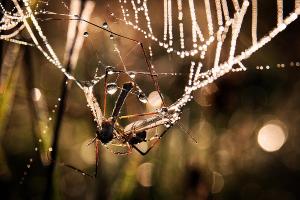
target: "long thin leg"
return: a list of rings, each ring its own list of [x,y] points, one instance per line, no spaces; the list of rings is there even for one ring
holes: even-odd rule
[[[105,72],[104,83],[104,98],[103,105],[104,103],[103,108],[103,115],[105,118],[106,112],[106,108],[107,94],[107,80],[108,72],[106,68]]]
[[[190,131],[185,130],[185,128],[178,122],[177,122],[176,126],[180,128],[178,129],[182,129],[180,130],[182,131],[188,135],[197,145],[198,143],[198,142],[195,137],[192,136],[190,132]]]
[[[159,114],[159,112],[149,112],[147,113],[133,114],[131,115],[121,116],[117,118],[121,119],[125,119],[137,117],[143,116],[147,116],[152,115]]]
[[[90,175],[92,174],[86,173],[86,172],[71,165],[63,163],[58,163],[61,165],[65,167],[67,167],[75,171],[80,173],[84,176],[87,176],[92,178],[96,178],[96,176],[94,175]]]
[[[96,159],[95,157],[96,162],[95,171],[95,177],[97,177],[98,170],[99,160],[99,141],[100,140],[96,139],[95,144],[95,153]]]
[[[112,118],[113,123],[116,121],[118,116],[119,116],[120,112],[121,109],[130,91],[133,87],[133,83],[132,82],[128,82],[128,83],[123,84],[123,87],[121,92],[118,98],[112,113],[112,116],[113,120]]]
[[[149,153],[150,151],[158,142],[167,132],[171,127],[170,125],[170,127],[163,131],[163,133],[159,136],[158,136],[156,141],[144,152],[137,147],[136,145],[132,145],[133,148],[142,155],[144,156],[145,155]]]
[[[58,163],[61,165],[65,167],[67,167],[75,171],[80,173],[84,176],[89,176],[87,177],[95,178],[97,177],[99,162],[99,141],[98,139],[96,139],[92,141],[95,141],[95,161],[96,159],[95,166],[95,173],[93,175],[86,172],[71,165],[63,163]]]
[[[166,105],[162,94],[157,80],[157,76],[154,76],[153,69],[153,67],[150,62],[148,58],[147,59],[147,55],[143,45],[143,43],[140,43],[141,48],[145,59],[145,61],[148,67],[148,69],[150,73],[150,75],[154,83],[156,89],[159,94],[160,97],[162,101],[164,107],[166,107]]]

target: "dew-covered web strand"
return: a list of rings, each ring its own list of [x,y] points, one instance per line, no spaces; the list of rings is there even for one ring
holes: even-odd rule
[[[157,81],[154,74],[154,68],[147,57],[147,55],[143,45],[144,44],[134,39],[121,35],[103,27],[88,21],[84,19],[82,19],[77,16],[77,18],[61,19],[63,18],[49,18],[45,20],[77,20],[85,22],[91,25],[101,29],[115,36],[129,40],[134,42],[138,44],[141,48],[144,55],[145,61],[147,65],[151,77],[155,85],[157,91],[159,92],[160,96],[162,99],[163,101],[163,97],[162,95]],[[126,69],[125,65],[121,56],[120,55],[121,63],[122,63],[125,70],[123,71],[126,71]],[[49,14],[54,15],[57,13],[51,12],[47,12],[42,14]],[[75,16],[64,14],[64,16],[74,17]],[[118,49],[117,52],[119,52]]]
[[[46,134],[48,132],[49,126],[49,125],[53,119],[54,115],[55,117],[55,113],[57,110],[58,106],[58,102],[62,101],[60,100],[62,99],[58,98],[56,103],[51,110],[51,112],[47,120],[47,121],[42,130],[42,134]],[[27,163],[26,166],[26,170],[24,170],[22,177],[20,179],[19,183],[22,184],[24,183],[25,178],[29,173],[29,171],[31,167],[34,162],[34,160],[33,158],[29,158]],[[34,151],[37,152],[41,150],[39,149],[43,148],[40,146],[42,142],[43,142],[41,136],[39,139],[38,137],[38,142],[34,147]],[[53,150],[52,147],[49,147],[47,151],[50,153]]]

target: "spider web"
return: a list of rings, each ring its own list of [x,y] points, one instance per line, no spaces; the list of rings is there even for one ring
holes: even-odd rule
[[[181,110],[184,105],[192,98],[191,92],[209,84],[230,71],[241,71],[247,69],[242,63],[243,60],[248,58],[255,52],[268,43],[291,23],[297,19],[300,12],[299,0],[295,0],[295,9],[287,17],[283,18],[283,0],[277,0],[277,25],[266,35],[259,39],[257,35],[257,21],[258,14],[257,1],[255,0],[251,3],[246,0],[241,3],[235,0],[231,1],[217,0],[213,3],[207,0],[203,2],[205,9],[203,15],[206,16],[207,24],[199,24],[195,7],[196,2],[192,0],[185,2],[181,0],[174,1],[168,0],[163,0],[163,22],[164,24],[163,35],[161,39],[154,33],[148,7],[150,4],[148,0],[140,1],[142,0],[133,1],[119,0],[123,16],[123,21],[128,25],[144,34],[144,37],[155,42],[160,46],[166,49],[167,53],[174,53],[181,58],[190,57],[194,60],[200,57],[200,61],[191,61],[189,80],[186,86],[184,94],[173,104],[168,108],[172,110]],[[0,35],[2,39],[26,45],[34,45],[43,54],[45,58],[55,66],[70,80],[74,81],[80,89],[84,90],[82,83],[66,71],[40,26],[35,16],[41,14],[58,14],[44,10],[39,12],[31,10],[28,0],[23,0],[24,10],[17,1],[13,0],[16,9],[15,13],[7,12],[1,4],[4,14],[1,20],[1,30],[13,32]],[[251,30],[252,44],[247,48],[239,53],[237,53],[237,43],[247,12],[251,12],[252,16],[252,25]],[[204,66],[204,62],[201,59],[205,59],[207,52],[210,47],[215,47],[213,66]],[[21,41],[15,38],[25,27],[32,39],[32,43]],[[188,23],[187,25],[191,32],[192,44],[188,43],[185,38],[188,38],[185,29],[184,19],[188,14],[191,20],[190,27]],[[174,39],[175,35],[174,30],[177,24],[179,28],[180,48],[176,50]],[[225,58],[221,63],[221,53],[226,50],[229,45],[229,52],[226,52]],[[38,33],[34,35],[33,28],[28,24],[29,19]],[[178,115],[173,115],[171,123],[177,122]],[[142,20],[146,21],[146,28],[140,27]],[[75,18],[79,16],[74,15],[60,14]],[[154,66],[151,65],[150,73],[154,73]],[[188,13],[182,9],[186,7],[190,8]],[[173,11],[174,7],[173,3],[177,4],[177,10]],[[178,19],[174,20],[174,15],[178,15]],[[42,42],[38,42],[38,37],[41,38]],[[144,19],[140,18],[141,12]],[[230,13],[230,7],[234,7]],[[150,55],[153,54],[150,47]],[[95,79],[102,79],[95,76]],[[131,17],[135,21],[130,21]]]
[[[284,17],[284,5],[282,0],[277,0],[277,17],[275,26],[264,36],[258,38],[258,20],[259,14],[256,0],[250,2],[246,0],[241,2],[236,0],[228,1],[222,0],[204,1],[204,9],[199,15],[197,2],[192,0],[186,1],[179,0],[175,1],[167,0],[162,1],[163,34],[158,35],[152,25],[151,14],[151,0],[138,0],[134,1],[118,0],[123,18],[118,18],[116,13],[111,13],[111,17],[123,22],[144,35],[145,39],[164,49],[167,53],[178,56],[179,59],[190,59],[188,79],[181,96],[163,110],[159,110],[155,116],[142,120],[132,121],[138,125],[136,129],[143,129],[155,121],[155,126],[162,125],[169,127],[177,122],[184,106],[193,99],[192,92],[208,85],[227,73],[247,70],[242,62],[268,43],[288,26],[297,19],[300,13],[300,0],[295,0],[294,10]],[[66,76],[68,80],[73,81],[83,92],[97,124],[99,126],[101,119],[101,110],[94,93],[95,86],[105,78],[97,73],[88,82],[83,81],[66,71],[63,64],[45,34],[39,19],[45,15],[65,17],[69,20],[79,20],[90,23],[84,19],[72,14],[62,14],[44,10],[33,10],[27,0],[22,0],[23,7],[17,0],[12,0],[14,8],[8,11],[0,4],[3,15],[0,22],[0,39],[24,45],[33,46],[39,50],[43,56]],[[247,15],[251,17],[251,29],[250,33],[252,42],[249,46],[241,50],[238,47],[240,34],[245,25]],[[145,92],[137,85],[136,89],[133,93],[142,103],[147,101]],[[149,72],[142,71],[154,79],[163,74],[156,73],[153,63],[148,63]],[[135,70],[131,71],[123,68],[128,80],[132,80],[140,73]],[[29,34],[32,41],[23,41],[18,36],[25,29]],[[213,63],[209,64],[206,60],[213,48]],[[156,48],[149,45],[148,51],[150,56],[154,56]],[[104,27],[104,31],[110,32],[112,38],[121,36]],[[207,21],[202,24],[199,16],[204,16]],[[120,52],[115,45],[114,52],[120,57]],[[158,90],[156,82],[152,82],[154,89]],[[136,40],[132,40],[137,46],[142,45]],[[116,89],[117,85],[111,85],[112,90]],[[177,10],[173,9],[177,4]],[[87,38],[88,33],[84,33]],[[167,76],[172,75],[167,72]],[[147,121],[151,122],[145,125]]]

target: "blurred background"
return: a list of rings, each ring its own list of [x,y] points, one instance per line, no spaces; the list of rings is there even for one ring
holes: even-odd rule
[[[56,165],[54,182],[56,199],[225,199],[278,199],[295,200],[300,198],[299,188],[300,168],[300,93],[300,39],[299,41],[300,23],[298,19],[268,44],[242,63],[248,68],[245,72],[228,73],[213,83],[194,92],[194,100],[185,107],[179,123],[199,142],[195,143],[182,129],[174,126],[146,156],[142,156],[136,152],[126,156],[117,156],[101,146],[100,150],[98,175],[95,180],[61,165]],[[34,47],[26,47],[0,40],[1,81],[0,86],[0,183],[1,199],[42,199],[46,189],[47,166],[49,165],[49,150],[58,113],[57,111],[62,85],[65,85],[61,71],[56,68]],[[96,127],[82,91],[75,84],[68,81],[69,90],[63,117],[58,146],[58,160],[93,174],[95,165],[94,145],[87,145],[94,136]],[[99,0],[95,4],[89,21],[101,26],[106,22],[113,31],[143,42],[145,46],[152,45],[153,53],[152,61],[157,72],[166,73],[182,73],[176,76],[169,74],[158,77],[159,84],[168,105],[176,101],[182,94],[188,79],[190,61],[198,61],[197,56],[180,60],[177,55],[169,54],[156,44],[144,39],[142,34],[134,30],[117,19],[122,17],[119,2]],[[98,67],[98,74],[103,74],[105,66],[114,66],[121,69],[117,47],[128,69],[135,71],[148,71],[141,49],[135,43],[119,37],[111,38],[110,34],[96,27],[87,26],[87,34],[78,35],[83,41],[77,65],[72,72],[78,81],[92,80]],[[41,26],[50,43],[61,60],[65,59],[65,47],[68,40],[67,34],[70,21],[62,16],[50,16],[61,20],[42,20],[49,16],[37,16]],[[140,103],[134,96],[129,96],[125,103],[124,114],[139,113],[153,111],[161,106],[152,81],[148,76],[135,76],[136,81],[148,97],[148,104]],[[259,39],[276,26],[276,1],[258,2],[258,33]],[[163,20],[162,2],[149,1],[149,13],[154,31],[159,38],[163,38]],[[251,43],[251,12],[248,10],[238,42],[238,52],[245,50]],[[69,13],[72,9],[69,2],[50,1],[46,3],[39,3],[39,8],[58,13]],[[203,62],[205,66],[211,66],[214,59],[214,46],[211,46]],[[206,27],[203,18],[203,4],[195,3],[200,26]],[[103,81],[95,86],[95,93],[101,107],[103,96]],[[284,2],[284,17],[293,10],[294,1]],[[113,109],[116,94],[108,97],[108,110]],[[24,30],[18,38],[27,41],[32,41]],[[186,25],[186,39],[191,40],[191,29]],[[117,84],[122,85],[127,79],[120,77]],[[34,9],[37,2],[32,1],[31,3]],[[11,7],[12,3],[6,3],[7,8]],[[184,6],[184,11],[188,12],[188,6]],[[174,37],[175,45],[180,43]],[[141,25],[147,23],[141,19]],[[125,125],[130,122],[125,120]]]

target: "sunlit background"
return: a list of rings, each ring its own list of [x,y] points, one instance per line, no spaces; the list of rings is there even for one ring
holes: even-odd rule
[[[180,126],[174,126],[146,156],[142,156],[136,152],[126,156],[116,156],[104,147],[100,148],[98,176],[93,179],[58,164],[55,173],[55,198],[60,199],[198,199],[241,199],[246,200],[267,199],[295,200],[300,198],[299,188],[300,166],[300,44],[300,23],[299,19],[269,44],[243,63],[249,69],[245,72],[230,73],[211,84],[194,92],[195,99],[185,107],[179,122]],[[62,74],[52,65],[34,48],[26,48],[0,40],[1,82],[0,138],[1,143],[0,158],[0,183],[1,199],[43,199],[46,183],[45,166],[50,165],[48,157],[52,134],[57,112]],[[59,161],[73,165],[92,174],[95,166],[95,152],[94,145],[88,145],[95,134],[96,128],[82,92],[75,84],[71,83],[59,141]],[[92,79],[100,60],[105,65],[117,65],[120,61],[113,51],[113,44],[108,34],[96,28],[88,27],[88,35],[85,39],[74,76],[81,80]],[[183,75],[159,77],[159,83],[167,103],[171,104],[182,94],[187,78],[189,59],[181,60],[176,55],[168,54],[157,45],[153,44],[153,62],[158,72],[177,72]],[[141,34],[136,32],[119,21],[115,21],[106,15],[112,10],[120,15],[120,7],[113,1],[97,1],[90,21],[100,25],[106,21],[114,31],[147,43]],[[135,77],[148,96],[148,103],[142,104],[130,96],[125,105],[127,113],[151,112],[161,107],[162,102],[150,78]],[[68,22],[67,20],[40,22],[50,42],[61,59],[63,59]],[[276,14],[271,10],[277,6],[275,0],[260,4],[260,26],[265,30],[258,35],[263,35],[276,24]],[[134,70],[147,71],[141,52],[135,50],[124,61]],[[119,38],[117,43],[124,56],[133,48],[132,43]],[[67,9],[58,2],[50,1],[47,9],[60,13],[68,13]],[[251,40],[246,29],[241,32],[239,49],[243,49]],[[95,88],[99,103],[103,97],[103,82]],[[155,19],[154,26],[158,34],[162,29],[162,23]],[[113,108],[116,94],[108,99],[108,110]],[[161,7],[157,4],[152,6],[151,17]],[[208,54],[207,63],[211,63],[213,59]],[[29,40],[27,33],[22,33],[22,37]],[[251,17],[246,19],[250,22]]]

